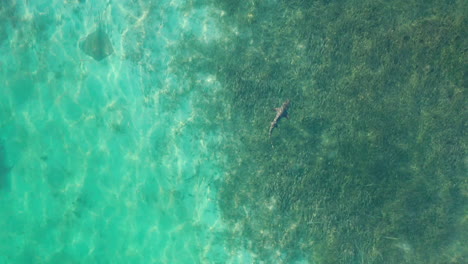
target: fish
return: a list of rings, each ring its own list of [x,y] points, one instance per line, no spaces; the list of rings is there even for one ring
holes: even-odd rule
[[[97,61],[100,61],[111,55],[114,51],[110,40],[102,25],[98,25],[97,29],[93,32],[88,35],[84,40],[79,43],[80,48],[84,53],[93,58]]]
[[[288,99],[280,107],[273,109],[276,111],[276,115],[272,122],[271,123],[269,130],[269,136],[271,140],[272,133],[275,127],[276,128],[278,126],[278,122],[284,117],[289,119],[288,111],[290,104],[290,100]]]

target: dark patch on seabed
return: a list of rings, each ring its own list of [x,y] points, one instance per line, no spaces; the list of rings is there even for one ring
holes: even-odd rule
[[[8,164],[7,159],[5,148],[3,143],[1,139],[0,142],[0,191],[3,190],[9,190],[10,186],[10,181],[9,176],[11,168]]]
[[[232,34],[232,38],[208,47],[188,36],[183,44],[205,55],[191,61],[180,61],[180,69],[214,71],[226,92],[216,98],[212,105],[218,103],[231,115],[222,122],[223,129],[232,142],[225,144],[225,152],[230,156],[229,173],[220,185],[219,204],[224,220],[232,230],[229,246],[232,251],[243,248],[255,253],[254,262],[287,263],[303,260],[313,263],[468,263],[468,251],[464,238],[468,237],[466,217],[468,190],[466,178],[467,84],[467,1],[247,1],[226,1],[213,1],[213,5],[225,11],[222,27],[228,32],[235,25],[237,34]],[[291,99],[290,121],[282,123],[271,139],[275,141],[275,150],[271,149],[268,138],[268,126],[275,114],[270,110],[286,99]]]

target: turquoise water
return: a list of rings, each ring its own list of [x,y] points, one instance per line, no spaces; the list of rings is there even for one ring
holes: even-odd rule
[[[0,242],[0,263],[465,263],[468,258],[468,249],[462,242],[468,233],[466,169],[466,89],[467,4],[462,1],[395,1],[391,3],[351,1],[178,1],[6,0],[0,6]],[[276,113],[271,110],[287,100],[291,99],[290,120],[282,118],[269,139],[267,130]],[[102,30],[100,38],[85,44],[96,30]],[[107,53],[104,59],[94,59],[92,53]],[[107,37],[112,48],[103,51]]]
[[[207,73],[200,72],[199,80],[205,84],[205,91],[198,91],[174,74],[170,62],[176,55],[169,48],[186,32],[192,32],[207,41],[217,38],[216,32],[207,30],[215,27],[202,9],[179,11],[180,2],[140,3],[121,1],[112,4],[71,1],[12,1],[1,9],[3,31],[1,68],[2,89],[1,112],[1,136],[9,170],[2,187],[1,200],[2,207],[0,240],[4,242],[0,249],[0,263],[200,263],[206,260],[215,261],[225,254],[222,247],[212,242],[223,227],[219,219],[214,182],[224,174],[215,152],[223,136],[218,129],[203,130],[208,121],[198,98],[219,88],[219,84]],[[99,23],[104,23],[115,52],[103,61],[97,62],[78,48],[78,42],[94,31]],[[203,22],[207,29],[190,25]]]

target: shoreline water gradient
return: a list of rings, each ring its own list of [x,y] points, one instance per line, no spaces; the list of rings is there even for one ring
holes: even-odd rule
[[[384,3],[352,1],[191,1],[7,1],[0,5],[0,242],[0,263],[464,263],[468,257],[468,250],[462,242],[467,233],[466,212],[466,78],[467,4],[461,1],[450,3],[419,1]],[[100,62],[85,54],[79,44],[100,26],[109,37],[114,53]],[[268,128],[278,106],[287,99],[291,99],[290,120],[283,119],[269,140]]]

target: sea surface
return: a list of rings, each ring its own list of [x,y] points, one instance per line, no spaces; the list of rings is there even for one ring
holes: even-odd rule
[[[0,6],[0,264],[85,263],[319,263],[468,263],[468,246],[463,242],[468,236],[467,130],[468,56],[468,1],[444,1],[258,0],[246,1],[220,0],[3,0]],[[292,104],[276,125],[271,124],[280,106],[289,99]]]

